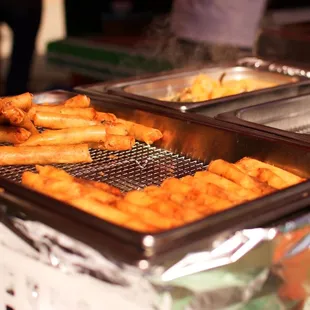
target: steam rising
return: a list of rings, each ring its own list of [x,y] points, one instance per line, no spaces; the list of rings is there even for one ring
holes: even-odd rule
[[[170,16],[161,16],[156,18],[155,18],[146,33],[146,38],[138,48],[146,50],[151,57],[167,60],[174,68],[182,68],[190,66],[194,66],[213,63],[217,63],[231,61],[235,60],[240,57],[238,49],[232,46],[227,46],[213,45],[206,43],[198,43],[190,42],[177,38],[172,32],[170,26]]]

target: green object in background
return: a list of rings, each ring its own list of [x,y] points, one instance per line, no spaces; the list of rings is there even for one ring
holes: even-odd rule
[[[134,76],[139,74],[159,72],[172,69],[172,67],[167,61],[152,57],[144,51],[134,48],[134,41],[131,47],[108,43],[99,43],[94,40],[80,39],[67,39],[48,43],[47,49],[47,58],[49,63],[60,66],[69,70],[75,73],[101,80]]]

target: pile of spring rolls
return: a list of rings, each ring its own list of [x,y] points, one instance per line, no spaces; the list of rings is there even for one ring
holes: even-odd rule
[[[96,111],[91,105],[90,98],[84,95],[77,95],[63,102],[56,104],[35,104],[32,100],[33,96],[29,92],[13,97],[5,97],[0,99],[0,143],[10,143],[14,146],[0,146],[0,165],[19,165],[63,163],[80,163],[93,161],[88,148],[116,151],[128,150],[132,148],[136,140],[151,144],[162,138],[162,134],[159,130],[117,118],[114,114]],[[42,130],[38,131],[39,126]]]
[[[120,226],[142,232],[154,232],[168,230],[203,218],[207,216],[233,207],[237,205],[263,196],[299,183],[306,180],[287,171],[254,159],[246,157],[233,164],[220,159],[212,161],[209,165],[207,170],[198,172],[193,176],[186,176],[180,179],[174,178],[167,179],[159,186],[149,186],[141,190],[136,190],[123,194],[118,189],[103,183],[76,178],[70,175],[63,170],[48,166],[36,166],[38,174],[28,171],[23,173],[22,184],[32,189],[62,201],[79,209]]]

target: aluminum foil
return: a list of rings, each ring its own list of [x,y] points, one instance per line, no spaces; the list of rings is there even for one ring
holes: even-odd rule
[[[248,229],[237,232],[223,242],[215,243],[214,247],[202,252],[188,254],[181,260],[166,268],[160,266],[154,267],[150,270],[144,270],[107,259],[93,249],[38,222],[24,221],[17,219],[12,219],[12,223],[19,232],[32,242],[31,246],[13,236],[11,231],[4,226],[0,224],[0,244],[56,268],[61,272],[69,274],[88,274],[113,287],[117,286],[121,288],[122,298],[135,299],[138,309],[177,310],[185,309],[190,310],[214,309],[218,310],[257,309],[309,309],[310,300],[310,214],[276,227]]]

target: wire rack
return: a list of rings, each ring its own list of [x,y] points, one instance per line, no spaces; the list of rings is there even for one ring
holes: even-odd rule
[[[94,149],[90,150],[93,161],[92,163],[78,164],[60,164],[55,166],[63,169],[74,176],[87,179],[104,182],[117,187],[124,192],[135,189],[139,189],[149,185],[158,185],[165,179],[169,177],[182,177],[186,175],[191,175],[198,171],[205,169],[206,165],[202,161],[196,160],[155,147],[147,145],[143,143],[136,142],[133,148],[127,151],[105,151]],[[21,176],[24,171],[35,171],[35,166],[4,166],[0,167],[0,175],[14,182],[21,183]]]

